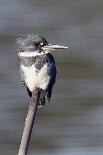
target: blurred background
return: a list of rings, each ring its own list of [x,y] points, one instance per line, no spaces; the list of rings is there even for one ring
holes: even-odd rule
[[[45,1],[37,0],[1,0],[0,3],[0,155],[16,155],[18,151],[23,129],[29,101],[29,98],[25,89],[21,84],[19,70],[19,61],[16,48],[16,37],[22,34],[33,33],[37,33],[44,36],[48,41],[50,43],[60,44],[62,45],[69,46],[69,50],[55,52],[53,55],[55,57],[58,70],[57,81],[52,96],[51,103],[43,108],[38,110],[35,126],[33,132],[29,150],[29,155],[72,155],[103,155],[103,0],[63,0],[51,1],[43,0]]]

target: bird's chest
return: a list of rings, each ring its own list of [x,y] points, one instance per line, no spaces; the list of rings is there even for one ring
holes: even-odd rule
[[[48,64],[44,64],[42,68],[40,70],[35,67],[35,64],[34,64],[30,67],[29,67],[22,65],[20,66],[22,71],[24,75],[25,81],[28,87],[32,92],[34,88],[37,87],[38,87],[44,90],[47,88],[50,78],[50,77],[48,73]]]
[[[36,78],[41,77],[42,79],[45,75],[45,77],[48,76],[48,64],[47,63],[45,64],[39,69],[34,65],[36,64],[34,64],[29,67],[22,64],[21,63],[20,67],[26,79],[27,78],[33,78],[38,77]]]
[[[35,88],[33,87],[38,87],[42,89],[46,89],[48,85],[50,79],[50,75],[48,73],[48,67],[49,69],[48,61],[48,57],[45,55],[41,55],[43,56],[35,57],[35,59],[30,58],[32,57],[28,58],[30,57],[26,58],[25,57],[23,58],[22,56],[20,68],[23,74],[23,76],[27,85],[31,91]],[[28,62],[30,63],[27,63]]]
[[[36,57],[20,57],[20,61],[22,65],[23,64],[25,66],[30,68],[35,62],[36,61]]]

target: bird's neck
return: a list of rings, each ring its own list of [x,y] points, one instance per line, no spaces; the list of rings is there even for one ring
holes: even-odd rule
[[[18,56],[21,57],[35,57],[46,54],[43,52],[31,52],[25,51],[27,52],[19,52]]]

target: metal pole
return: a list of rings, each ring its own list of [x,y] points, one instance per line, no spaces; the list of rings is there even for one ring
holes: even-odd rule
[[[23,133],[20,146],[19,150],[18,155],[27,155],[28,148],[29,144],[32,131],[35,118],[37,110],[38,102],[40,94],[40,90],[41,89],[37,88],[33,91],[33,93],[30,103],[28,110],[27,116],[26,119]]]

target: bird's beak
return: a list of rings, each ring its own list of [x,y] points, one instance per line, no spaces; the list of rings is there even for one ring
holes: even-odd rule
[[[69,48],[65,46],[57,45],[48,44],[48,45],[42,47],[43,51],[48,51],[48,52],[59,49],[65,49]]]

